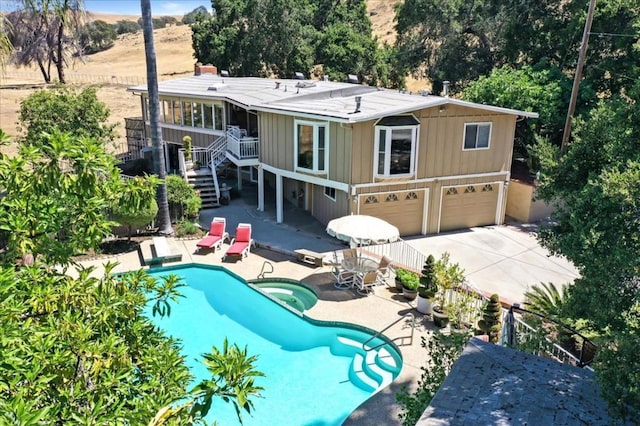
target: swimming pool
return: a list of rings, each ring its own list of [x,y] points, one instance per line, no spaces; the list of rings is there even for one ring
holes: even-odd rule
[[[255,398],[253,417],[243,413],[244,425],[340,425],[350,413],[375,392],[389,384],[399,373],[402,366],[401,356],[394,346],[387,341],[377,338],[367,345],[371,348],[384,343],[381,348],[365,351],[361,345],[372,336],[369,330],[353,325],[334,322],[329,323],[314,320],[286,307],[247,285],[245,281],[221,267],[195,264],[189,264],[149,270],[150,275],[159,276],[171,273],[182,277],[188,286],[181,288],[184,298],[173,304],[170,318],[152,317],[153,322],[169,334],[182,340],[182,351],[196,382],[207,376],[207,370],[201,362],[201,355],[210,351],[212,346],[221,347],[225,337],[242,348],[247,345],[249,355],[259,355],[255,367],[267,376],[256,380],[256,384],[265,388],[261,398]],[[233,406],[216,399],[207,421],[217,420],[221,425],[239,425]]]

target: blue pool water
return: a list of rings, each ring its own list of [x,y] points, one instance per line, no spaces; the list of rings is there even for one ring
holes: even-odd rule
[[[183,266],[150,270],[152,276],[175,274],[183,278],[188,286],[180,289],[185,297],[173,304],[170,318],[150,317],[156,325],[183,342],[182,351],[197,383],[208,375],[200,357],[214,346],[221,348],[224,338],[243,347],[247,346],[249,355],[259,355],[255,367],[267,376],[256,379],[256,384],[263,387],[262,398],[254,398],[254,415],[243,414],[244,425],[340,425],[354,409],[367,399],[379,388],[385,386],[398,375],[402,364],[400,356],[390,345],[367,352],[360,347],[371,335],[356,327],[338,323],[324,323],[304,318],[257,291],[223,268],[192,264]],[[226,426],[239,424],[232,405],[216,400],[207,419]],[[372,347],[384,342],[377,339],[368,345]]]

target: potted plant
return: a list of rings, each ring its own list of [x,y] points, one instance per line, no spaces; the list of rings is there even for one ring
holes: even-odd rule
[[[401,293],[403,289],[402,284],[402,278],[401,280],[402,274],[407,271],[406,270],[402,268],[397,268],[395,271],[395,280],[394,278],[395,283],[396,293]]]
[[[420,284],[418,291],[417,305],[417,309],[420,313],[427,314],[432,314],[432,303],[437,291],[435,268],[435,258],[430,254],[425,261],[424,267],[421,272],[422,274],[419,280]]]
[[[184,157],[185,159],[185,166],[187,170],[189,170],[193,169],[192,154],[192,140],[190,136],[189,135],[185,135],[182,139],[184,145],[185,153]]]
[[[433,308],[433,316],[434,324],[438,327],[443,328],[447,326],[449,322],[449,316],[447,309],[446,299],[450,290],[464,282],[464,270],[460,267],[458,263],[452,264],[450,262],[449,253],[445,251],[435,265],[437,286],[438,288],[437,301]]]
[[[419,286],[419,279],[418,275],[414,272],[409,271],[405,269],[399,269],[396,273],[400,280],[402,285],[402,292],[404,297],[409,300],[413,300],[416,298]]]
[[[501,332],[501,326],[502,306],[500,302],[498,294],[492,294],[489,300],[483,310],[482,319],[478,322],[478,326],[485,334],[489,336],[489,341],[492,343],[497,343]]]

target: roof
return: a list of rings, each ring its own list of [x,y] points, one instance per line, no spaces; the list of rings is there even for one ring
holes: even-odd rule
[[[512,424],[525,425],[607,425],[612,424],[592,371],[587,370],[472,338],[467,344],[460,357],[425,411],[416,426]]]
[[[211,74],[201,75],[159,82],[159,95],[164,96],[188,97],[198,99],[215,99],[229,101],[250,110],[279,113],[287,115],[306,116],[350,123],[369,121],[390,115],[406,113],[416,110],[448,104],[464,106],[497,113],[533,118],[539,117],[536,113],[467,102],[453,98],[419,94],[403,93],[399,91],[346,83],[327,81],[276,79],[252,77],[221,77]],[[128,91],[147,93],[147,85],[141,85],[128,88]],[[357,111],[357,100],[359,96],[360,107]]]

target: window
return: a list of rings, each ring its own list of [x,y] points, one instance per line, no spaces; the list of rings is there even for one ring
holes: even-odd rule
[[[224,124],[223,115],[223,107],[220,105],[214,105],[215,128],[217,130],[223,130],[223,122]]]
[[[204,108],[204,127],[208,129],[213,129],[214,127],[213,117],[212,106],[210,105],[206,105],[205,103]]]
[[[465,125],[463,150],[478,149],[488,149],[490,145],[491,123],[466,123]]]
[[[419,121],[412,116],[392,116],[381,119],[376,125],[376,138],[375,145],[374,168],[377,176],[387,176],[410,175],[414,173],[415,165],[415,155],[417,136]]]
[[[336,200],[336,189],[334,188],[328,187],[324,187],[324,192],[325,196],[326,196],[334,201]]]
[[[202,127],[203,125],[202,108],[202,104],[198,103],[193,103],[192,105],[193,117],[193,126],[196,127]]]
[[[296,163],[295,165],[297,169],[303,169],[314,172],[326,172],[328,159],[327,123],[300,121],[296,120],[294,137],[295,143],[295,153]]]
[[[177,125],[181,125],[182,121],[181,120],[182,111],[181,113],[181,102],[177,100],[173,100],[173,109],[172,107],[173,114],[173,124]]]
[[[183,113],[182,122],[184,126],[193,126],[192,107],[192,103],[190,102],[182,102]]]
[[[167,100],[163,100],[162,103],[162,112],[161,121],[171,124],[173,123],[172,102]]]

